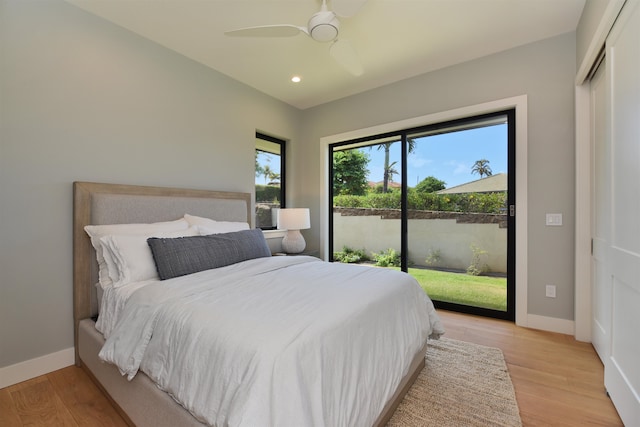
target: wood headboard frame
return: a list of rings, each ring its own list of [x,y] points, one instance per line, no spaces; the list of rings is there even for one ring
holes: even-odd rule
[[[73,301],[75,358],[77,366],[81,364],[78,352],[78,330],[80,321],[92,316],[95,296],[95,287],[97,264],[89,236],[84,231],[85,225],[101,224],[153,222],[174,220],[187,213],[225,221],[246,221],[252,226],[251,193],[216,191],[98,183],[84,182],[74,182],[73,187],[74,198],[73,215]],[[106,207],[107,213],[95,212]],[[231,205],[235,208],[227,209]]]

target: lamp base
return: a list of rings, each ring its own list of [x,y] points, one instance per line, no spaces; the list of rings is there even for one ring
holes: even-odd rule
[[[299,230],[288,230],[282,240],[282,248],[284,252],[289,253],[300,253],[305,249],[306,243],[302,235]]]

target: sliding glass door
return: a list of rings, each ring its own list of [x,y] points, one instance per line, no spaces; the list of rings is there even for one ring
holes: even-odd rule
[[[513,207],[515,203],[515,113],[510,110],[385,134],[331,145],[332,206],[330,220],[330,246],[335,262],[362,262],[381,267],[399,268],[414,276],[438,307],[507,319],[515,319],[515,232]]]

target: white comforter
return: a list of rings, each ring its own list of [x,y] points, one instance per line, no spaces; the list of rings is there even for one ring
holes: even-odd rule
[[[123,375],[133,378],[140,369],[200,420],[216,426],[293,426],[371,426],[407,371],[412,358],[429,336],[437,337],[444,332],[431,302],[412,277],[396,271],[369,267],[326,263],[310,257],[272,257],[252,260],[229,266],[142,286],[133,292],[119,313],[100,355],[103,360],[117,365]]]

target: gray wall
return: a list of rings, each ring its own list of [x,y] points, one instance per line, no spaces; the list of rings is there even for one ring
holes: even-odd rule
[[[574,261],[573,251],[574,229],[574,79],[576,70],[575,61],[575,33],[570,33],[423,75],[310,109],[305,111],[304,147],[290,157],[297,167],[307,172],[302,176],[296,176],[298,184],[292,197],[308,206],[317,214],[312,217],[312,229],[305,232],[309,244],[318,246],[320,174],[318,156],[321,137],[520,95],[528,95],[528,310],[532,314],[572,320],[574,307]],[[564,213],[564,227],[545,227],[546,212]],[[557,299],[549,299],[544,296],[545,284],[556,284]]]
[[[585,4],[576,32],[576,65],[578,69],[580,67],[587,54],[588,49],[595,32],[609,4],[618,0],[586,0]]]
[[[253,192],[254,187],[254,137],[256,128],[295,141],[302,112],[214,71],[60,1],[12,1],[0,1],[0,368],[73,346],[72,299],[72,182],[78,180]]]

